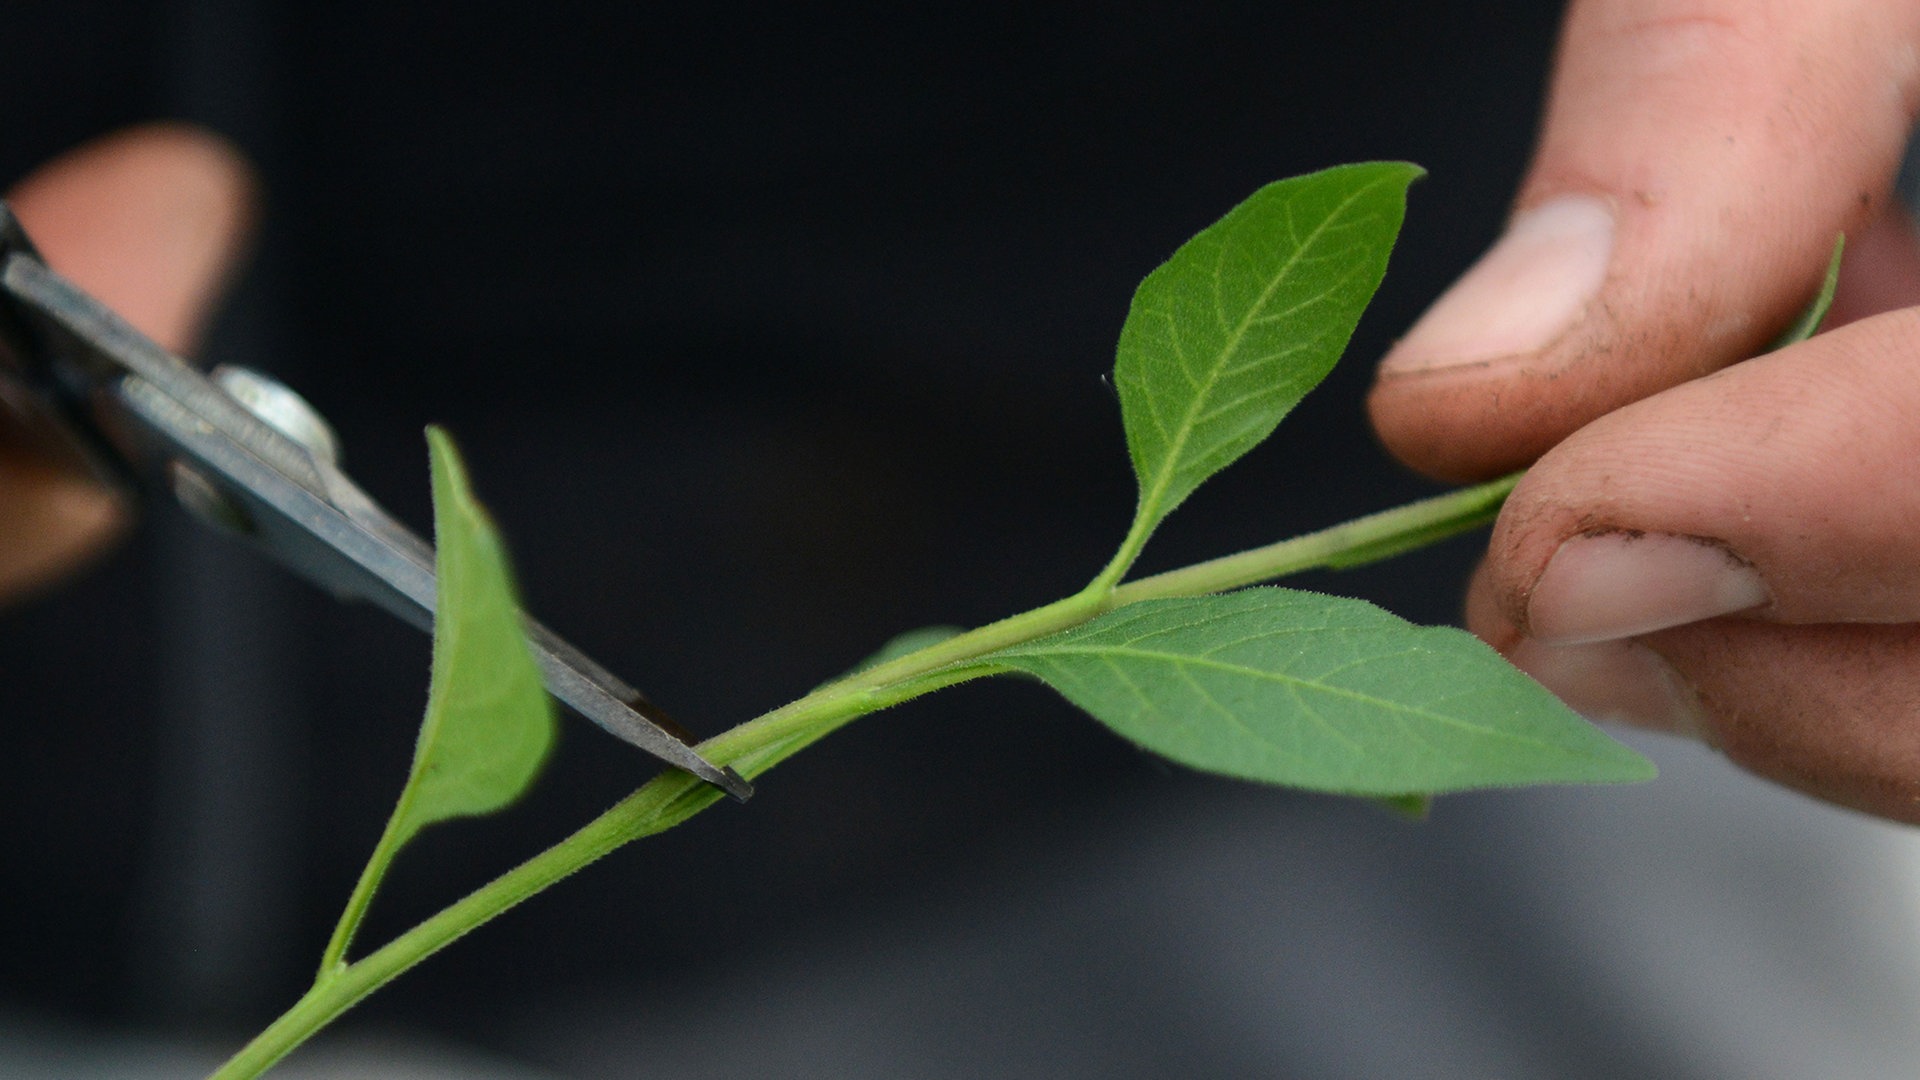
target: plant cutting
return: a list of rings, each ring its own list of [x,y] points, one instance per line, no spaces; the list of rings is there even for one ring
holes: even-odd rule
[[[1138,579],[1128,575],[1157,528],[1201,484],[1257,446],[1333,367],[1385,272],[1417,166],[1383,162],[1343,166],[1267,185],[1183,246],[1139,286],[1121,332],[1114,371],[1138,493],[1135,514],[1112,559],[1074,594],[975,629],[931,628],[899,635],[849,673],[698,745],[707,759],[754,779],[850,721],[949,686],[985,677],[1019,674],[1045,683],[1137,746],[1200,770],[1288,787],[1375,799],[1417,816],[1438,793],[1535,784],[1635,782],[1653,777],[1653,765],[1593,727],[1471,635],[1457,629],[1416,626],[1364,601],[1275,587],[1266,583],[1309,568],[1354,566],[1399,554],[1490,522],[1518,477],[1507,477],[1250,550]],[[453,817],[492,812],[509,804],[534,780],[552,738],[554,718],[523,638],[502,541],[473,494],[451,439],[430,431],[439,595],[429,700],[411,768],[394,811],[324,952],[312,988],[213,1075],[255,1077],[374,990],[488,920],[624,844],[678,825],[718,802],[723,793],[686,773],[666,771],[565,839],[377,948],[354,956],[355,935],[389,865],[422,828]],[[1796,334],[1818,325],[1819,302]]]

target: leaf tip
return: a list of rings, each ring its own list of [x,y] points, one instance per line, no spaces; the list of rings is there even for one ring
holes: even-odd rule
[[[1367,801],[1394,816],[1410,822],[1423,823],[1429,818],[1434,799],[1430,794],[1408,794],[1404,795],[1366,797]]]
[[[1660,772],[1654,762],[1639,751],[1615,738],[1603,728],[1581,717],[1589,726],[1593,738],[1587,743],[1581,756],[1585,759],[1579,768],[1577,775],[1564,780],[1551,782],[1601,785],[1645,783],[1657,779]]]
[[[1620,744],[1625,751],[1621,759],[1621,771],[1619,783],[1640,783],[1649,782],[1658,778],[1659,772],[1657,765],[1649,758],[1639,752]]]
[[[1344,168],[1363,169],[1385,176],[1394,176],[1401,180],[1403,186],[1410,185],[1430,175],[1425,167],[1410,161],[1389,159],[1362,163]]]
[[[425,435],[428,445],[434,480],[438,481],[443,479],[455,482],[463,489],[467,488],[467,476],[464,461],[453,438],[446,428],[436,423],[425,427]]]
[[[447,517],[456,515],[478,526],[481,542],[499,545],[498,527],[473,490],[469,470],[454,438],[443,426],[435,424],[424,429],[429,447],[431,489],[436,523],[436,534],[442,531],[442,522]]]

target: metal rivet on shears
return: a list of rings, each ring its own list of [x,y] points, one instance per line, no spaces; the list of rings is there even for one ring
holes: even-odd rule
[[[146,338],[104,305],[46,267],[4,203],[0,203],[0,404],[0,421],[24,427],[67,467],[116,484],[153,476],[156,453],[168,486],[196,517],[245,536],[298,574],[335,595],[368,600],[421,628],[430,628],[436,599],[434,549],[383,510],[339,469],[339,441],[321,416],[300,395],[259,372],[227,366],[206,377]],[[548,688],[557,699],[621,739],[744,800],[753,786],[731,769],[716,766],[656,719],[662,715],[635,690],[529,617],[527,636]]]

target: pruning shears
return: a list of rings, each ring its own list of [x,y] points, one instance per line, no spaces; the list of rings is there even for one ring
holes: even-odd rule
[[[246,538],[296,573],[339,598],[368,600],[414,626],[430,630],[435,604],[434,550],[380,507],[339,469],[337,441],[323,418],[294,391],[251,369],[223,366],[205,375],[151,341],[100,302],[48,268],[8,207],[0,202],[0,427],[52,461],[129,494],[167,490],[199,519]],[[643,695],[532,619],[523,616],[531,649],[552,695],[614,736],[745,801],[754,789],[743,777],[700,756],[682,731]]]

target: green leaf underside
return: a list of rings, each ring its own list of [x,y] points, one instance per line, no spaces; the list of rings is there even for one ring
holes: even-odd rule
[[[1407,163],[1383,162],[1343,166],[1267,185],[1185,245],[1146,278],[1135,294],[1119,342],[1115,376],[1140,494],[1139,518],[1149,530],[1182,502],[1198,485],[1269,436],[1282,418],[1332,369],[1381,279],[1404,215],[1406,188],[1423,170]]]
[[[946,625],[934,625],[903,632],[890,639],[877,651],[847,671],[842,678],[858,674],[880,665],[940,643],[964,632],[962,627]]]
[[[553,707],[524,635],[504,546],[490,519],[474,498],[456,448],[444,431],[429,429],[437,554],[438,598],[429,699],[406,792],[396,813],[396,831],[404,836],[443,819],[490,813],[509,805],[525,791],[544,762],[556,734]]]
[[[1149,750],[1202,770],[1326,792],[1390,797],[1522,784],[1631,782],[1653,777],[1653,765],[1583,720],[1481,642],[1461,630],[1416,626],[1366,602],[1278,588],[1257,588],[1224,595],[1145,601],[1108,613],[1080,627],[982,658],[1039,677],[1120,734]]]
[[[1839,274],[1844,252],[1846,236],[1842,233],[1837,235],[1822,283],[1814,298],[1791,327],[1770,345],[1767,351],[1774,351],[1806,340],[1818,332],[1829,311],[1837,289]]]
[[[422,828],[448,819],[494,812],[512,802],[527,788],[544,762],[556,732],[552,706],[525,637],[503,545],[489,518],[474,498],[456,448],[443,430],[428,428],[436,538],[436,610],[429,696],[407,782],[322,955],[318,986],[338,977],[368,907],[396,855]]]

